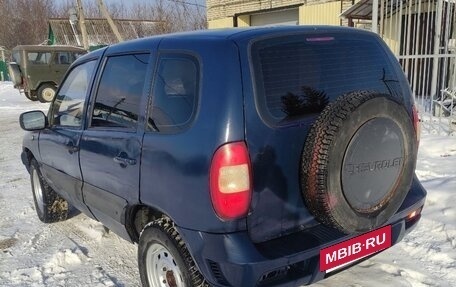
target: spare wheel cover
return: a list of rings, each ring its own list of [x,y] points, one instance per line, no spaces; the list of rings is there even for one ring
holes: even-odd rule
[[[304,147],[301,172],[301,188],[307,206],[316,219],[345,233],[358,233],[367,231],[385,224],[399,209],[411,185],[416,162],[417,146],[413,124],[403,105],[389,95],[361,91],[346,94],[327,106],[311,128]]]

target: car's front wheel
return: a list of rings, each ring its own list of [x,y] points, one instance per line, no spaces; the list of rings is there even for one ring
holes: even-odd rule
[[[61,221],[67,219],[69,207],[67,201],[57,194],[47,183],[43,176],[42,176],[38,162],[34,159],[32,159],[30,168],[31,184],[35,207],[37,214],[40,220],[45,223],[51,223]]]
[[[182,238],[174,227],[174,223],[168,218],[162,217],[148,224],[141,233],[138,250],[138,262],[141,279],[143,286],[156,287],[179,287],[208,286],[196,266]]]

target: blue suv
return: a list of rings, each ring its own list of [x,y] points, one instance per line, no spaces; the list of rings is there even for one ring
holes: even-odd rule
[[[123,238],[138,244],[138,263],[143,286],[295,286],[320,280],[394,245],[416,226],[427,194],[414,174],[419,140],[419,121],[410,88],[398,62],[379,37],[369,32],[335,27],[296,27],[272,27],[203,31],[165,35],[125,42],[98,50],[79,58],[68,71],[47,114],[37,110],[21,114],[20,121],[22,128],[30,132],[24,137],[22,160],[30,174],[35,205],[39,219],[44,222],[53,222],[66,219],[70,205],[99,221]]]

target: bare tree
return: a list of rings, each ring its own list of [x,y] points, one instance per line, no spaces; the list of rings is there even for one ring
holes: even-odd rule
[[[53,0],[36,0],[32,1],[24,0],[0,0],[0,17],[5,25],[2,29],[2,33],[0,33],[0,45],[4,46],[10,49],[15,46],[21,44],[39,44],[46,40],[48,35],[47,36],[48,25],[47,21],[53,9]]]
[[[0,0],[0,18],[3,24],[0,35],[0,45],[10,49],[18,45],[29,44],[37,44],[44,43],[48,37],[48,19],[53,17],[56,18],[69,18],[68,10],[76,5],[74,0]],[[191,0],[176,0],[132,1],[124,0],[118,1],[104,0],[111,17],[117,19],[121,18],[128,19],[153,20],[159,21],[153,32],[157,34],[179,31],[202,29],[206,28],[206,23],[205,8],[200,5],[190,2]],[[88,18],[100,18],[101,15],[95,0],[83,0],[85,16]]]

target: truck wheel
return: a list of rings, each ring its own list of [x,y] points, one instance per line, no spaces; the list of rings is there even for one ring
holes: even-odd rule
[[[24,93],[27,98],[28,99],[32,101],[37,101],[38,99],[36,93],[36,91],[29,91],[31,92],[24,91]]]
[[[40,86],[37,93],[38,100],[43,103],[50,102],[54,99],[56,92],[56,88],[53,84],[45,83]]]
[[[138,249],[138,262],[141,280],[143,286],[154,287],[179,287],[208,286],[193,260],[183,240],[175,228],[173,223],[169,218],[163,217],[148,224],[141,232]]]
[[[37,214],[40,220],[45,223],[51,223],[65,220],[67,219],[69,207],[67,201],[61,197],[49,186],[44,178],[41,173],[40,168],[36,160],[32,158],[30,168],[31,184],[35,207]]]

